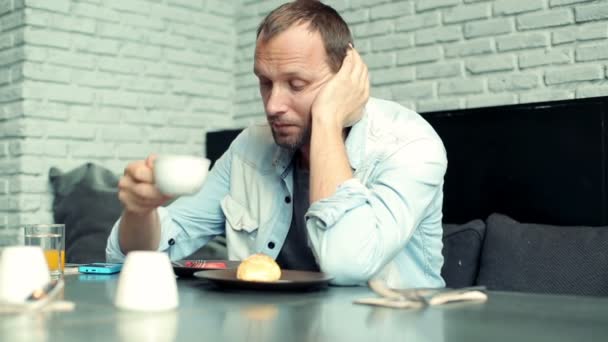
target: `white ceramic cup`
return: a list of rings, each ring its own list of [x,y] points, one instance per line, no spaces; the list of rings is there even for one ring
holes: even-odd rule
[[[151,251],[133,251],[128,254],[120,274],[116,291],[115,304],[119,308],[127,310],[155,312],[171,310],[178,307],[178,296],[176,280],[171,263],[166,253]]]
[[[160,192],[164,194],[173,196],[178,195],[188,195],[196,193],[201,188],[209,170],[210,162],[207,158],[183,155],[159,155],[154,162],[154,171],[155,183]]]
[[[48,266],[43,252],[41,248],[36,246],[11,246],[3,248],[0,252],[0,301],[15,303],[20,303],[25,301],[35,290],[43,288],[51,280]]]

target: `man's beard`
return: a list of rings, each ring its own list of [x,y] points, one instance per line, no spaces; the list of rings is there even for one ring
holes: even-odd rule
[[[280,136],[271,128],[272,133],[275,143],[279,146],[294,152],[310,142],[311,134],[311,126],[309,125],[306,127],[297,136],[293,137],[289,137],[289,141],[285,141],[285,139]]]

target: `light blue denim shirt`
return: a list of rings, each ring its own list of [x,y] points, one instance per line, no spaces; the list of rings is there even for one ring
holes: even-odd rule
[[[445,285],[440,273],[443,264],[442,249],[442,224],[443,180],[447,165],[446,153],[441,140],[430,125],[418,114],[393,102],[370,98],[361,120],[352,127],[345,142],[354,177],[340,185],[331,197],[313,203],[306,214],[309,243],[321,270],[333,276],[335,284],[360,284],[374,277],[382,277],[393,287],[440,287]],[[211,170],[201,190],[193,196],[181,197],[166,208],[158,208],[161,224],[161,240],[158,250],[167,252],[172,260],[185,258],[219,234],[226,234],[229,259],[241,260],[254,253],[264,253],[274,258],[279,254],[291,224],[293,212],[293,172],[292,163],[293,153],[276,145],[267,124],[253,125],[242,132]],[[108,262],[116,262],[125,259],[118,245],[118,220],[108,239],[106,254]]]

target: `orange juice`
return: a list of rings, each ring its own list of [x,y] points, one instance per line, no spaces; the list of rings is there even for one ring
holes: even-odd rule
[[[51,272],[64,269],[65,261],[65,252],[66,251],[62,250],[50,249],[52,250],[45,250],[44,253],[49,269]]]
[[[25,227],[25,244],[31,246],[39,246],[44,252],[51,276],[58,276],[63,273],[65,257],[64,224],[54,224],[52,225],[34,225]]]

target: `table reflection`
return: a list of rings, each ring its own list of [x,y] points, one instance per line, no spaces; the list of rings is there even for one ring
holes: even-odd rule
[[[444,342],[443,311],[430,308],[418,310],[404,310],[356,305],[350,300],[330,295],[303,293],[301,298],[280,301],[280,295],[268,293],[266,302],[261,295],[258,303],[250,303],[232,307],[230,297],[226,297],[226,310],[222,325],[223,337],[229,340],[266,341],[277,341],[289,339],[291,341],[325,341],[336,338],[353,341],[366,340],[388,340],[396,337],[419,342],[431,341],[436,342]],[[272,305],[267,301],[277,302]],[[397,337],[395,331],[399,331]]]
[[[21,342],[44,342],[49,341],[47,325],[50,324],[46,317],[50,313],[39,312],[31,313],[16,314],[9,317],[3,316],[3,318],[0,322],[0,341]]]
[[[597,298],[490,292],[490,299],[485,303],[460,303],[415,310],[405,310],[353,304],[354,300],[375,295],[365,287],[332,287],[326,290],[299,293],[220,290],[196,279],[178,281],[180,304],[178,310],[161,313],[138,313],[118,310],[113,303],[117,279],[83,278],[66,276],[65,300],[76,302],[75,311],[55,312],[38,312],[16,315],[0,315],[0,341],[59,341],[63,342],[124,341],[296,341],[446,341],[515,341],[519,340],[550,341],[608,341],[608,298]]]
[[[118,320],[117,331],[121,341],[126,342],[136,341],[141,342],[170,342],[175,340],[178,328],[178,315],[177,311],[159,312],[158,313],[122,312],[118,314]]]

